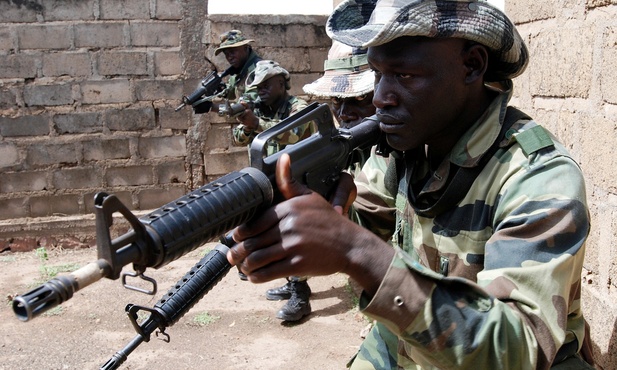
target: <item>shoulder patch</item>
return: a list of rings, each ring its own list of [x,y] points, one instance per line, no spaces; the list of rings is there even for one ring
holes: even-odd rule
[[[543,127],[538,125],[526,130],[516,134],[514,139],[518,142],[526,156],[527,156],[541,149],[549,147],[554,146],[554,143],[547,132]]]

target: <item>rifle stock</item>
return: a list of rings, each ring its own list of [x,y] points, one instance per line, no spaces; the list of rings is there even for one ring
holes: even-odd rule
[[[150,294],[156,294],[156,281],[143,275],[148,267],[159,268],[249,220],[262,210],[281,200],[276,188],[275,175],[276,160],[284,153],[290,154],[293,178],[326,197],[336,184],[341,172],[348,167],[355,151],[366,149],[378,143],[380,137],[378,123],[372,116],[351,129],[340,129],[335,127],[329,107],[324,104],[313,103],[301,111],[258,135],[250,146],[251,166],[228,174],[181,197],[138,219],[113,195],[99,193],[95,197],[98,260],[87,265],[68,275],[57,277],[32,290],[13,299],[13,310],[19,320],[27,321],[60,304],[71,298],[75,292],[103,278],[118,279],[123,267],[132,263],[137,276],[152,283],[154,289],[147,291],[128,285],[123,274],[123,286]],[[312,121],[319,127],[317,133],[266,158],[266,143],[281,133]],[[120,212],[128,221],[133,229],[113,240],[109,237],[114,212]]]

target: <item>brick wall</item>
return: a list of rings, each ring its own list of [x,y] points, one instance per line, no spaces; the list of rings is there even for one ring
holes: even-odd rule
[[[93,195],[100,191],[116,194],[131,210],[137,212],[156,208],[224,174],[248,166],[247,148],[231,146],[231,129],[235,122],[214,114],[194,115],[189,107],[175,113],[181,96],[192,92],[212,66],[205,61],[206,55],[220,71],[228,67],[223,55],[215,57],[213,52],[220,33],[236,27],[255,40],[253,47],[263,57],[277,60],[292,73],[292,94],[302,94],[301,86],[318,77],[331,42],[324,30],[326,16],[207,16],[207,2],[194,0],[85,0],[80,2],[52,1],[0,2],[0,174],[0,249],[27,249],[41,244],[44,235],[65,235],[66,229],[57,229],[57,217],[89,216],[93,207]],[[80,236],[81,240],[89,243],[91,232]]]
[[[587,246],[583,290],[583,308],[591,326],[593,342],[598,361],[606,369],[617,369],[617,180],[617,72],[617,0],[566,0],[554,1],[506,0],[506,11],[517,24],[530,49],[531,61],[526,73],[515,80],[515,97],[513,103],[531,113],[536,120],[552,131],[569,149],[581,166],[586,178],[588,201],[591,211],[592,228]]]

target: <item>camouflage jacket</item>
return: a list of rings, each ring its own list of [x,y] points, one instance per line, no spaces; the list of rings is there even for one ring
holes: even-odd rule
[[[246,90],[246,79],[250,73],[255,69],[256,63],[263,59],[252,50],[251,51],[246,62],[240,71],[230,76],[226,84],[226,89],[220,96],[231,101],[237,100],[241,97],[249,101],[254,101],[257,97],[257,89],[253,88]]]
[[[249,145],[257,134],[274,126],[284,119],[307,107],[307,102],[294,96],[289,96],[287,101],[276,111],[269,115],[264,115],[263,110],[258,107],[254,110],[254,114],[259,118],[259,127],[255,130],[251,130],[249,134],[245,133],[245,126],[241,124],[234,128],[233,132],[234,144],[238,146]],[[287,145],[295,143],[309,136],[317,131],[316,125],[312,122],[306,124],[285,132],[276,137],[276,140],[268,143],[267,156],[277,152]]]
[[[533,121],[519,120],[508,130],[497,151],[476,178],[460,203],[435,217],[422,217],[415,212],[409,199],[408,189],[415,189],[413,194],[437,192],[446,182],[451,165],[472,166],[497,138],[510,94],[504,93],[495,99],[487,112],[457,143],[448,157],[435,172],[429,172],[426,160],[404,154],[389,162],[404,167],[404,176],[394,177],[399,189],[393,191],[387,184],[390,167],[384,169],[383,162],[369,160],[356,180],[358,187],[358,199],[354,205],[364,223],[384,238],[391,236],[395,256],[376,294],[372,297],[362,294],[359,305],[363,313],[377,322],[350,363],[351,369],[545,369],[578,353],[586,340],[585,324],[580,305],[581,274],[585,243],[590,225],[583,177],[580,168],[553,136]],[[412,163],[417,167],[412,176]]]

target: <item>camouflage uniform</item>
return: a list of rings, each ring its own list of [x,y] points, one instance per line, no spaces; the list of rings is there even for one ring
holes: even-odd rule
[[[307,107],[307,102],[294,96],[289,96],[287,102],[280,107],[275,113],[267,117],[260,108],[256,108],[253,112],[259,119],[259,128],[251,131],[249,134],[245,133],[245,126],[241,124],[235,127],[233,131],[234,143],[239,146],[249,145],[257,134],[274,126],[284,119]],[[309,136],[317,131],[315,124],[311,122],[310,124],[306,124],[285,132],[276,137],[276,141],[268,142],[267,155],[270,155],[284,148],[286,145],[293,144]]]
[[[566,359],[562,364],[572,360],[581,368],[592,368],[578,359],[582,347],[587,348],[588,338],[580,306],[581,272],[584,255],[584,243],[589,231],[589,220],[583,176],[577,164],[555,138],[533,121],[519,120],[508,131],[498,150],[486,165],[458,205],[433,217],[423,217],[416,212],[408,199],[433,195],[445,186],[451,165],[473,166],[497,137],[510,93],[502,93],[493,102],[486,114],[467,131],[435,172],[431,172],[423,155],[414,157],[406,153],[391,162],[405,169],[396,192],[387,183],[393,167],[384,168],[383,162],[369,160],[358,178],[358,199],[355,205],[363,222],[384,237],[390,235],[396,254],[375,296],[370,299],[363,294],[360,300],[360,308],[365,315],[378,321],[350,363],[351,369],[546,369]],[[396,208],[396,216],[388,210],[393,204]]]
[[[247,89],[246,86],[246,78],[255,68],[256,63],[263,59],[252,50],[251,50],[247,61],[239,72],[230,76],[226,84],[227,85],[226,90],[221,97],[233,101],[241,98],[248,101],[254,101],[257,97],[257,89],[254,87]]]

